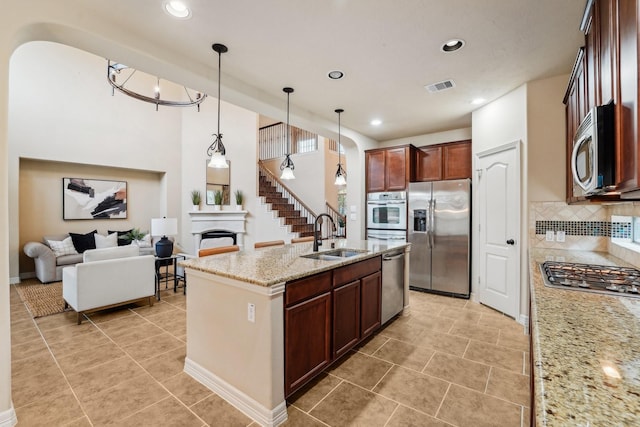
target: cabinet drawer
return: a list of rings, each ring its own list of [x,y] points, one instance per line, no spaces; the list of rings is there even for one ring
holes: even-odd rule
[[[319,274],[307,277],[287,283],[285,291],[285,306],[289,306],[296,303],[328,291],[331,289],[332,281],[332,271],[328,271]]]
[[[333,279],[333,286],[336,287],[351,282],[367,275],[372,274],[381,270],[381,257],[380,256],[369,259],[342,267],[334,270]]]

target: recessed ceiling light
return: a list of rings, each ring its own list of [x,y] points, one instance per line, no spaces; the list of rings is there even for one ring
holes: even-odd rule
[[[379,119],[374,119],[370,121],[370,124],[374,126],[378,126],[382,124],[382,121]]]
[[[471,101],[471,104],[475,105],[479,105],[485,102],[486,100],[483,98],[476,98]]]
[[[441,51],[446,52],[453,52],[458,50],[462,48],[465,44],[464,40],[460,39],[451,39],[443,44],[441,48]]]
[[[339,70],[334,70],[329,72],[328,73],[328,78],[335,80],[342,79],[344,76],[344,72],[343,72]]]
[[[170,15],[176,18],[183,19],[187,19],[191,17],[191,11],[185,3],[177,0],[173,0],[169,1],[165,0],[163,3],[163,9]]]

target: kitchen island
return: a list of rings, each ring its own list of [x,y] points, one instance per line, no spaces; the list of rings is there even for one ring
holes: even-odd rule
[[[327,293],[318,287],[319,296],[308,290],[323,284],[322,280],[310,280],[314,277],[324,278],[336,271],[346,271],[351,267],[374,264],[385,253],[399,250],[408,252],[411,245],[395,243],[387,245],[365,241],[337,239],[334,247],[352,250],[347,258],[310,259],[303,256],[312,254],[312,243],[297,244],[224,254],[184,261],[179,264],[185,268],[188,279],[187,306],[187,352],[185,363],[186,372],[262,425],[278,425],[287,419],[285,392],[285,311],[291,296],[285,301],[287,286],[292,283],[292,293],[310,292],[312,301],[321,301]],[[326,313],[333,301],[332,297],[324,304],[309,305],[310,310],[318,312],[323,306]],[[408,302],[408,255],[405,259],[405,302]],[[319,252],[332,250],[326,240]],[[307,354],[298,354],[301,359],[307,358]],[[323,340],[330,343],[330,336]]]
[[[530,271],[531,309],[530,315],[533,400],[535,425],[546,426],[623,426],[640,425],[640,298],[609,296],[579,291],[549,288],[545,286],[539,264],[546,261],[557,261],[601,265],[629,266],[628,264],[606,253],[582,251],[570,251],[543,249],[529,249]]]

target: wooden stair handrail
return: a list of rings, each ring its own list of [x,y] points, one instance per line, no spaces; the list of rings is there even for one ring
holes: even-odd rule
[[[260,170],[276,182],[288,192],[290,197],[292,198],[300,205],[315,219],[317,216],[317,214],[298,198],[292,190],[288,187],[276,176],[269,170],[264,166],[262,161],[260,159],[258,163]]]

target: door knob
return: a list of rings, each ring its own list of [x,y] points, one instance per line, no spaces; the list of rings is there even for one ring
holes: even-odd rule
[[[510,245],[514,245],[515,243],[514,239],[508,239],[506,242],[506,244]]]

